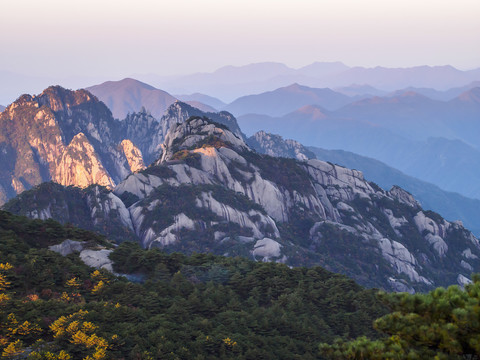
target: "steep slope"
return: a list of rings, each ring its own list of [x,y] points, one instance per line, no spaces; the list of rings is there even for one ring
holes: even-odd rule
[[[326,88],[322,89],[312,88],[296,84],[292,85],[256,95],[250,95],[239,98],[225,107],[226,110],[231,112],[237,116],[252,113],[273,116],[281,116],[307,105],[318,105],[326,108],[330,110],[335,110],[353,101],[353,99],[345,95]]]
[[[150,111],[154,117],[159,118],[163,115],[165,111],[170,105],[176,101],[176,98],[164,91],[158,89],[134,79],[127,78],[119,81],[109,81],[101,84],[86,88],[86,89],[96,96],[107,105],[112,112],[114,117],[118,119],[124,119],[128,113],[138,112],[143,106]]]
[[[372,324],[375,319],[388,311],[376,296],[376,290],[363,289],[351,280],[320,268],[289,268],[285,265],[203,254],[186,255],[142,250],[136,243],[124,243],[115,248],[101,236],[69,225],[61,225],[54,221],[33,220],[0,211],[0,270],[2,309],[0,317],[3,334],[0,349],[5,359],[15,343],[16,358],[125,359],[157,358],[266,359],[314,359],[318,357],[318,341],[329,342],[340,336],[376,336]],[[109,273],[106,268],[112,269],[124,276]],[[208,322],[208,336],[205,327]]]
[[[457,193],[445,191],[434,185],[407,175],[377,160],[342,150],[327,150],[315,147],[306,147],[293,140],[285,140],[279,136],[259,131],[247,140],[248,144],[259,153],[277,156],[295,158],[299,160],[306,159],[318,159],[361,171],[366,178],[374,182],[385,190],[390,189],[394,186],[399,186],[412,194],[420,203],[424,209],[432,210],[439,213],[447,220],[459,220],[478,237],[480,233],[480,200],[467,198]]]
[[[400,171],[372,158],[365,157],[357,154],[341,150],[327,150],[314,147],[308,147],[315,155],[319,160],[328,161],[350,168],[354,168],[360,170],[369,179],[385,189],[389,189],[396,184],[411,193],[421,204],[423,208],[432,210],[439,213],[445,218],[451,220],[461,220],[465,226],[478,236],[480,233],[480,200],[467,198],[457,193],[445,191],[435,185],[404,174]]]
[[[143,108],[139,113],[130,114],[124,121],[118,121],[113,118],[108,108],[94,96],[85,90],[72,91],[57,87],[50,87],[38,96],[23,95],[0,115],[0,204],[19,193],[45,181],[52,180],[61,184],[85,187],[94,184],[112,187],[132,172],[138,171],[158,158],[167,130],[178,122],[183,122],[191,116],[207,116],[215,121],[226,125],[239,136],[243,137],[235,118],[227,112],[213,113],[206,113],[187,104],[176,101],[165,111],[163,116],[158,120]]]
[[[281,136],[267,133],[263,131],[259,131],[247,139],[247,144],[253,149],[259,153],[278,157],[293,158],[302,161],[316,158],[314,153],[296,141],[290,139],[284,140]]]
[[[70,223],[87,230],[99,232],[118,242],[136,239],[129,213],[122,201],[106,188],[98,185],[92,185],[84,189],[71,186],[67,187],[51,182],[47,182],[39,185],[30,190],[24,192],[4,205],[3,209],[15,214],[21,214],[30,218],[44,220],[53,218],[63,224]]]
[[[57,86],[48,88],[37,96],[23,95],[0,114],[0,148],[2,149],[0,157],[0,203],[4,202],[9,198],[42,182],[52,180],[65,185],[75,185],[84,187],[94,183],[112,187],[132,171],[123,149],[118,149],[118,144],[122,139],[118,124],[113,118],[107,107],[90,93],[84,90],[72,91]],[[141,158],[141,154],[137,152],[136,156]]]
[[[219,113],[208,113],[179,101],[177,101],[168,107],[163,116],[158,120],[151,115],[148,111],[143,108],[140,112],[128,115],[121,125],[121,131],[125,139],[129,139],[142,152],[145,164],[150,164],[157,159],[161,151],[161,146],[169,129],[176,124],[186,121],[189,117],[194,116],[207,117],[218,123],[222,124],[226,126],[237,135],[243,138],[244,136],[240,129],[236,120],[232,115],[227,112],[223,111]]]
[[[467,282],[471,272],[480,269],[480,245],[477,239],[459,223],[448,222],[435,213],[423,210],[412,196],[397,186],[387,192],[364,180],[362,173],[318,160],[298,161],[261,155],[250,150],[243,140],[223,126],[198,117],[193,117],[184,122],[173,125],[165,138],[162,155],[155,165],[129,176],[114,189],[114,194],[127,206],[138,241],[146,248],[160,247],[170,251],[199,252],[246,256],[259,260],[275,260],[291,265],[322,265],[336,272],[344,273],[365,285],[405,291],[424,290],[436,286]],[[22,207],[24,212],[33,210],[28,203]]]

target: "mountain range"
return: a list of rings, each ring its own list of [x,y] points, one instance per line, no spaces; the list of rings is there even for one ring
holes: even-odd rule
[[[291,112],[306,105],[316,104],[330,110],[335,110],[355,100],[352,98],[327,88],[321,89],[311,88],[297,84],[292,85],[261,94],[244,96],[237,99],[225,107],[226,110],[238,116],[252,113],[273,116],[280,116]]]
[[[439,213],[445,218],[451,220],[461,220],[465,226],[478,236],[480,232],[480,200],[467,198],[457,193],[445,191],[434,185],[407,175],[375,159],[366,157],[343,150],[328,150],[315,147],[306,147],[294,140],[284,140],[281,136],[259,131],[247,139],[247,144],[260,153],[270,155],[294,158],[299,160],[318,159],[361,171],[367,179],[374,182],[385,190],[390,189],[394,186],[399,186],[409,192],[419,201],[423,208],[433,210]]]
[[[326,87],[332,88],[347,87],[353,84],[368,85],[383,91],[389,92],[410,87],[423,88],[431,88],[442,91],[457,87],[462,87],[472,82],[480,80],[480,69],[462,71],[449,66],[419,66],[407,68],[396,68],[376,67],[372,68],[358,67],[350,67],[340,62],[319,62],[297,69],[292,68],[280,63],[265,62],[239,66],[227,66],[210,73],[200,73],[178,76],[162,76],[151,74],[136,74],[134,77],[160,88],[165,89],[171,93],[189,93],[196,92],[208,94],[218,98],[225,102],[230,102],[239,97],[249,94],[261,93],[296,83],[311,87],[319,88]]]
[[[446,102],[436,101],[414,93],[407,93],[394,97],[376,97],[351,103],[335,111],[329,111],[317,105],[306,105],[288,114],[275,118],[264,114],[250,114],[238,117],[241,128],[248,134],[263,130],[294,139],[302,143],[327,149],[341,149],[377,159],[409,175],[434,184],[446,190],[460,193],[466,197],[480,198],[480,182],[471,179],[480,179],[480,158],[478,134],[480,130],[480,124],[477,120],[480,116],[479,88],[473,88]]]
[[[263,261],[275,260],[290,265],[321,265],[333,271],[346,274],[364,285],[404,291],[417,291],[454,283],[466,284],[471,271],[477,269],[480,246],[477,239],[459,223],[445,221],[439,214],[423,210],[412,196],[398,187],[386,191],[364,179],[362,173],[318,160],[297,160],[260,155],[249,148],[238,128],[234,131],[236,120],[227,113],[219,113],[215,122],[204,116],[182,117],[194,108],[178,102],[171,105],[159,124],[168,125],[158,159],[149,167],[137,170],[111,189],[94,184],[83,190],[54,184],[45,183],[23,193],[4,206],[8,211],[36,218],[54,218],[104,233],[116,240],[134,239],[146,248],[160,247],[167,251],[206,252],[233,256],[240,255]],[[77,93],[54,88],[40,95],[49,99],[44,106],[72,109],[70,101],[80,103]],[[152,124],[151,115],[144,113],[129,122],[136,124]],[[138,149],[144,146],[130,135],[132,144]],[[34,122],[37,108],[33,108],[30,120]],[[130,126],[132,133],[145,127]],[[24,103],[14,103],[13,111]],[[116,126],[130,121],[117,122]]]
[[[172,124],[203,112],[186,104],[173,103],[161,119],[157,120],[145,112],[130,115],[123,121],[114,119],[111,112],[104,103],[86,90],[70,91],[57,86],[48,88],[37,96],[23,95],[3,111],[0,115],[0,161],[2,168],[0,175],[0,203],[35,185],[52,180],[64,185],[73,185],[84,187],[94,184],[112,187],[133,171],[144,169],[144,157],[147,164],[157,158],[166,133]],[[216,121],[229,125],[237,134],[242,135],[235,119],[228,113],[222,112],[208,115]]]
[[[453,283],[466,284],[471,271],[476,270],[480,247],[478,240],[459,222],[449,222],[436,213],[426,210],[408,193],[397,186],[386,190],[365,180],[361,172],[316,159],[321,149],[308,149],[293,141],[275,141],[275,136],[263,132],[247,139],[233,116],[227,112],[206,112],[174,99],[158,118],[142,105],[139,111],[125,110],[132,104],[140,106],[150,93],[164,99],[167,93],[130,79],[100,85],[97,89],[115,89],[111,107],[128,112],[125,118],[117,120],[103,102],[86,90],[71,91],[58,87],[50,87],[37,96],[23,95],[1,113],[0,122],[3,167],[0,180],[4,202],[19,193],[23,193],[6,204],[4,209],[34,218],[53,218],[104,233],[117,241],[134,240],[146,248],[160,247],[168,251],[205,252],[227,255],[241,255],[264,261],[275,260],[291,265],[321,265],[333,271],[346,274],[364,285],[403,291],[416,291]],[[347,111],[351,106],[396,105],[392,98],[376,98],[351,102],[352,98],[328,89],[315,89],[294,85],[276,92],[292,92],[317,101],[327,98],[331,111],[311,104],[278,119],[263,115],[261,126],[272,124],[293,136],[303,133],[318,139],[331,129],[326,138],[333,142],[335,131],[353,140],[364,132],[369,134],[373,146],[411,146],[410,151],[420,151],[415,142],[367,120],[336,116],[336,112]],[[432,139],[432,154],[436,147],[445,151],[444,155],[474,162],[476,158],[466,156],[472,148],[458,140]],[[476,115],[478,94],[475,88],[448,102]],[[463,201],[439,190],[435,193],[444,197],[441,201],[456,204]],[[362,159],[378,172],[385,171],[385,165]],[[424,189],[429,186],[407,179],[408,187]],[[290,159],[257,154],[251,147],[266,153],[294,158]],[[418,112],[417,100],[425,104],[423,97],[414,95],[414,109]],[[387,169],[394,179],[402,179],[402,175]],[[412,101],[411,93],[400,97]],[[425,158],[433,157],[422,147]],[[456,145],[449,149],[442,141]],[[457,151],[466,147],[464,154]]]

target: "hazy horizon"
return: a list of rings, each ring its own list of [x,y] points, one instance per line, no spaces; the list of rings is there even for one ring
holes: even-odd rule
[[[178,75],[213,71],[225,65],[238,66],[253,63],[275,61],[297,68],[316,62],[341,61],[350,66],[376,67],[407,67],[423,65],[451,65],[459,69],[466,70],[480,67],[480,23],[478,19],[480,4],[477,0],[397,1],[368,0],[360,2],[354,0],[318,1],[306,0],[294,2],[286,0],[234,1],[207,0],[202,2],[187,0],[165,3],[148,0],[139,0],[134,3],[123,0],[68,2],[58,0],[32,1],[6,0],[0,5],[4,15],[0,24],[0,38],[2,45],[0,70],[29,75],[61,78],[90,76],[95,77],[120,78],[140,74]]]

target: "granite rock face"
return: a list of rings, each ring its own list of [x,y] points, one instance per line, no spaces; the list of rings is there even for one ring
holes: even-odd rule
[[[250,147],[260,153],[280,157],[293,158],[302,161],[316,158],[315,154],[298,142],[290,139],[284,140],[281,136],[273,134],[267,133],[264,131],[259,131],[247,139],[247,142]]]
[[[119,142],[116,123],[107,107],[86,90],[71,91],[55,86],[47,89],[37,96],[23,95],[8,107],[0,116],[0,163],[2,167],[0,173],[0,198],[3,202],[21,192],[43,182],[52,180],[65,185],[73,185],[83,187],[96,184],[112,187],[132,171],[125,155],[117,147]]]
[[[109,109],[93,95],[85,90],[72,91],[53,85],[37,96],[23,95],[3,111],[0,115],[0,204],[5,203],[8,199],[45,181],[53,181],[66,186],[72,185],[84,188],[96,184],[112,188],[131,173],[144,169],[146,165],[157,159],[162,150],[161,146],[169,129],[177,124],[185,121],[191,116],[203,116],[208,115],[216,121],[229,127],[238,136],[243,137],[234,117],[227,112],[213,113],[206,113],[187,104],[177,101],[170,105],[160,119],[154,119],[144,108],[138,113],[128,115],[124,121],[114,119]]]
[[[150,213],[163,203],[145,205],[145,201],[153,197],[159,187],[182,187],[220,186],[245,197],[262,208],[271,221],[265,221],[256,229],[266,229],[268,222],[277,226],[269,234],[252,229],[250,240],[237,236],[237,243],[248,249],[251,256],[294,264],[320,264],[332,270],[344,272],[364,284],[398,290],[415,291],[449,283],[457,283],[460,275],[468,278],[472,269],[478,269],[477,259],[480,249],[477,239],[460,224],[448,222],[435,213],[423,211],[418,203],[409,193],[397,187],[384,191],[366,181],[361,172],[314,159],[299,162],[289,159],[274,158],[257,154],[248,148],[243,140],[230,132],[203,119],[195,119],[172,127],[165,140],[162,156],[156,164],[141,174],[133,174],[115,188],[114,193],[121,198],[134,197],[139,200],[129,207],[135,229],[143,229],[136,234],[142,239],[144,246],[157,246],[166,247],[182,242],[179,229],[198,228],[194,218],[179,213],[166,233],[154,229],[155,220],[148,220]],[[205,192],[199,192],[194,205],[202,209],[215,208],[215,196],[208,197]],[[225,208],[222,218],[247,228],[246,221],[232,215],[232,209]],[[222,232],[212,233],[212,241],[222,243]],[[176,235],[164,240],[167,233]],[[266,246],[268,254],[261,251]],[[280,245],[273,246],[270,240]]]

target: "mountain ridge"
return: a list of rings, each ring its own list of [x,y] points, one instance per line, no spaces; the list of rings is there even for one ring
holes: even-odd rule
[[[209,116],[216,121],[228,125],[237,135],[244,137],[235,119],[229,112],[206,113],[185,103],[176,101],[168,107],[160,119],[156,119],[144,109],[138,113],[131,114],[123,121],[114,120],[110,110],[96,97],[86,90],[71,91],[57,86],[47,88],[38,96],[22,95],[4,111],[0,115],[0,163],[4,166],[0,172],[0,204],[21,192],[45,181],[53,180],[61,184],[85,187],[95,183],[109,187],[113,187],[132,172],[140,170],[158,157],[165,136],[171,124],[184,121],[191,116]]]

